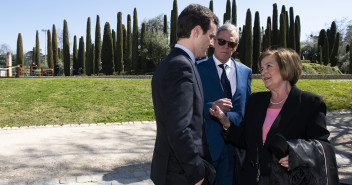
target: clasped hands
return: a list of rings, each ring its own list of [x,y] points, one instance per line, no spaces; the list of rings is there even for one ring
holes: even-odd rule
[[[218,118],[220,122],[226,129],[230,127],[230,120],[227,118],[226,113],[227,113],[233,108],[231,100],[227,98],[223,98],[218,100],[213,103],[211,108],[209,108],[210,115],[211,115]]]

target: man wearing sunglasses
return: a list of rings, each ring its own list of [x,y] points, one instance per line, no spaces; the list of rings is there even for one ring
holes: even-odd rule
[[[221,132],[222,127],[218,119],[210,115],[209,108],[215,108],[216,105],[226,114],[233,124],[238,125],[240,124],[244,116],[244,112],[245,104],[251,92],[251,85],[252,73],[251,69],[241,63],[236,61],[231,57],[238,47],[239,36],[238,35],[237,28],[232,24],[226,23],[218,28],[214,45],[214,55],[206,59],[199,61],[197,67],[202,81],[204,94],[205,128],[206,136],[213,164],[216,170],[216,185],[225,185],[236,184],[238,176],[235,179],[235,174],[240,166],[240,158],[244,156],[244,151],[234,147],[232,144],[224,142]]]

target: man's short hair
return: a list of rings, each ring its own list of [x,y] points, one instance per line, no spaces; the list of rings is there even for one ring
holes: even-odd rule
[[[177,40],[181,38],[189,38],[191,34],[191,30],[198,25],[202,28],[204,34],[206,34],[211,27],[211,23],[214,22],[215,25],[218,25],[218,17],[209,9],[201,5],[197,4],[191,4],[185,8],[181,13],[178,18],[176,31],[177,35]]]
[[[216,35],[216,39],[217,38],[220,32],[223,31],[230,31],[233,33],[231,34],[235,34],[235,41],[238,45],[239,39],[239,35],[237,29],[237,27],[229,22],[227,20],[227,22],[218,28]]]

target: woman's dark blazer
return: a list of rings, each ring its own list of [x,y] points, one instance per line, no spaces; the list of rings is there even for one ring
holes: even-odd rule
[[[252,184],[256,184],[257,170],[256,161],[257,163],[257,150],[259,154],[260,174],[268,177],[270,174],[270,168],[272,160],[272,155],[268,148],[266,141],[263,147],[262,134],[262,128],[266,115],[267,109],[269,105],[271,96],[271,92],[260,92],[252,94],[246,104],[245,116],[243,121],[239,127],[233,125],[223,134],[226,140],[230,140],[236,145],[247,149],[246,157],[241,172],[241,184],[251,185]],[[319,139],[317,140],[328,142],[329,132],[326,127],[326,106],[321,97],[309,92],[302,91],[294,85],[291,90],[287,99],[267,135],[267,140],[268,142],[274,135],[278,133],[285,137],[286,140],[297,139]]]

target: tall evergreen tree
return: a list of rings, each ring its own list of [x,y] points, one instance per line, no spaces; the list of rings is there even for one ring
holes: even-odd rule
[[[134,8],[133,23],[133,30],[132,47],[132,63],[136,74],[137,73],[138,73],[141,66],[139,59],[139,44],[138,39],[139,41],[139,35],[138,30],[139,32],[138,25],[138,21],[137,12],[136,8]]]
[[[79,70],[79,73],[83,74],[87,74],[85,72],[85,68],[86,64],[84,63],[86,63],[85,58],[84,40],[83,36],[82,36],[79,41],[79,46],[78,55],[77,60],[78,58],[78,66],[77,70]]]
[[[32,62],[35,62],[36,60],[36,51],[35,47],[33,47],[32,54]]]
[[[231,19],[232,25],[233,23],[236,27],[237,25],[237,9],[236,0],[233,0],[232,3],[232,16],[231,14],[232,20]]]
[[[114,66],[113,59],[114,59],[112,34],[111,33],[110,24],[107,22],[106,22],[104,27],[104,31],[102,47],[101,59],[102,63],[102,71],[107,75],[112,75],[114,71]]]
[[[244,64],[250,68],[252,68],[253,56],[253,45],[252,28],[252,20],[251,13],[250,9],[248,9],[246,15],[246,20],[245,31],[244,29],[245,34],[244,43],[245,41],[244,48],[244,61],[242,61]]]
[[[91,75],[93,70],[92,69],[92,65],[91,67],[93,59],[91,58],[90,57],[90,50],[92,42],[91,39],[91,21],[90,17],[88,17],[87,22],[86,39],[86,50],[85,57],[86,65],[85,70],[86,68],[86,73],[87,75]]]
[[[117,28],[116,46],[116,64],[117,62],[116,68],[115,70],[120,74],[123,70],[123,62],[124,58],[123,53],[123,37],[122,20],[122,13],[120,12],[118,12],[117,19],[118,19]]]
[[[57,40],[57,36],[55,24],[53,24],[52,42],[53,56],[54,65],[58,65],[59,64],[58,47]]]
[[[293,7],[290,7],[289,11],[290,17],[290,32],[289,30],[290,36],[289,35],[290,41],[290,48],[293,48],[291,49],[296,50],[296,40],[295,36],[296,38],[295,30],[296,32],[295,28],[294,15]]]
[[[177,0],[174,0],[173,3],[173,9],[171,11],[171,21],[170,25],[171,23],[170,30],[170,48],[173,48],[176,43],[177,43],[176,28],[178,17],[178,11]]]
[[[141,51],[144,51],[146,47],[146,23],[144,22],[142,23],[141,34],[141,39],[140,41]],[[144,54],[144,52],[141,52],[141,71],[144,72],[147,70],[146,57]]]
[[[319,64],[323,64],[323,45],[319,45]]]
[[[168,33],[168,28],[167,15],[164,15],[164,23],[163,28],[163,32],[166,36]]]
[[[68,21],[64,20],[64,24],[63,37],[63,56],[64,66],[64,70],[65,76],[70,76],[70,53],[69,42],[68,29],[67,22]]]
[[[35,58],[35,64],[38,66],[40,66],[40,49],[39,38],[38,29],[36,32],[36,43]]]
[[[332,67],[337,65],[337,61],[339,45],[340,38],[340,34],[341,33],[337,32],[336,37],[334,40],[335,40],[334,43],[333,49],[332,49],[333,51],[331,52],[330,59],[331,65]]]
[[[281,13],[280,16],[280,29],[279,38],[280,36],[279,42],[279,46],[283,48],[286,48],[287,47],[286,42],[286,25],[285,21],[286,23],[285,13]]]
[[[252,66],[252,70],[253,74],[258,74],[259,72],[257,64],[256,66],[255,63],[257,61],[258,61],[260,55],[261,49],[261,38],[260,21],[259,12],[257,11],[256,10],[255,15],[253,31],[253,61],[254,61]]]
[[[291,48],[290,45],[291,47],[290,38],[290,34],[289,19],[289,15],[287,11],[286,10],[285,15],[286,21],[285,19],[286,27],[286,46],[287,48]]]
[[[271,25],[268,21],[267,23],[267,27],[265,33],[265,43],[263,45],[263,51],[265,51],[271,48]],[[270,18],[269,16],[268,18]]]
[[[94,43],[92,43],[90,51],[91,55],[90,57],[92,60],[92,71],[93,69],[92,74],[96,74],[95,69],[95,47]]]
[[[127,48],[127,31],[125,26],[123,23],[122,27],[123,31],[123,56],[124,60],[123,67],[123,71],[128,71],[126,67],[127,66],[126,63],[127,59],[128,61]]]
[[[323,46],[326,33],[327,32],[323,29],[322,28],[319,34],[318,41],[318,47],[321,46]]]
[[[349,53],[350,51],[349,60],[349,64],[350,62],[349,67],[349,73],[352,74],[352,41],[351,41],[349,49],[350,49]]]
[[[16,59],[16,65],[24,65],[24,60],[23,45],[21,33],[18,34],[17,44]]]
[[[226,21],[230,21],[231,17],[231,4],[230,0],[227,0],[226,7],[226,12],[224,14],[223,23],[228,22]]]
[[[132,69],[132,35],[131,22],[131,18],[130,14],[128,14],[127,19],[127,53],[126,68],[127,68],[130,73]]]
[[[328,65],[329,63],[330,57],[329,52],[330,54],[329,49],[329,43],[327,35],[327,33],[325,33],[325,35],[323,47],[322,49],[324,50],[322,52],[323,56],[323,63],[324,65]]]
[[[208,50],[207,54],[209,58],[210,57],[212,56],[214,52],[214,48],[213,47],[209,47]],[[209,8],[213,13],[213,0],[210,0]],[[235,55],[234,53],[233,56]]]
[[[76,75],[79,68],[78,57],[77,43],[77,39],[76,35],[74,35],[74,39],[73,50],[73,73],[71,74]]]
[[[298,56],[301,56],[301,43],[300,45],[301,32],[300,17],[297,15],[295,19],[295,39],[296,45],[295,43],[296,48],[296,52],[300,55]]]
[[[346,55],[350,50],[350,45],[348,43],[346,46],[346,51],[345,49]]]
[[[97,16],[96,24],[95,37],[95,73],[98,74],[100,69],[101,63],[101,35],[100,18],[98,14]]]
[[[209,8],[213,13],[213,0],[210,0],[209,7]]]
[[[271,40],[271,44],[274,46],[278,46],[279,42],[279,38],[278,21],[278,12],[277,5],[276,3],[274,4],[273,5],[272,28]]]
[[[332,54],[334,45],[335,45],[334,43],[336,39],[334,39],[338,37],[336,37],[337,31],[337,29],[335,21],[334,20],[331,24],[330,31],[328,35],[327,34],[328,38],[329,46],[330,55]]]
[[[112,29],[112,34],[111,32],[112,36],[113,47],[114,57],[114,62],[113,60],[114,64],[114,70],[116,73],[117,69],[117,58],[116,51],[117,53],[116,42],[116,31],[115,33],[114,29]]]
[[[47,39],[48,37],[47,43],[48,55],[47,53],[48,63],[48,67],[50,68],[54,68],[53,54],[52,41],[51,37],[51,33],[50,29],[48,29],[47,34]]]

